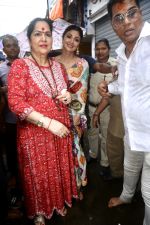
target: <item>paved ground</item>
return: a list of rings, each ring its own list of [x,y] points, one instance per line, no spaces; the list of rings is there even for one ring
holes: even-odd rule
[[[128,205],[121,206],[111,209],[110,210],[107,206],[108,201],[111,196],[118,196],[122,188],[122,180],[104,181],[103,182],[102,178],[98,175],[99,167],[98,163],[93,162],[88,165],[88,186],[84,190],[84,200],[79,202],[74,201],[72,209],[68,209],[68,213],[66,217],[62,217],[54,214],[51,220],[46,221],[46,225],[120,225],[142,225],[144,211],[144,207],[143,202],[141,198],[140,193],[137,193],[134,199],[132,204]],[[32,223],[25,218],[21,219],[23,220],[9,221],[8,220],[7,225],[31,225]],[[0,224],[3,225],[5,224]]]

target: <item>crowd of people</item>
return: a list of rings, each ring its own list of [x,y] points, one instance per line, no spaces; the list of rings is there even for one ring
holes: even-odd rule
[[[18,58],[20,50],[17,38],[6,34],[3,39],[3,50],[7,58],[0,63],[0,144],[1,148],[0,157],[0,180],[4,183],[1,187],[3,210],[11,214],[13,207],[18,209],[17,216],[21,205],[25,206],[25,213],[28,218],[32,219],[35,225],[45,225],[45,219],[50,219],[54,212],[62,216],[67,215],[67,207],[72,207],[73,199],[84,200],[83,187],[89,184],[86,169],[87,164],[96,159],[100,166],[99,174],[105,180],[123,178],[123,189],[120,196],[111,198],[108,203],[108,207],[113,207],[131,202],[141,173],[142,194],[145,205],[145,213],[143,225],[150,225],[150,183],[149,172],[150,168],[149,123],[148,117],[149,113],[149,64],[150,26],[148,22],[143,22],[141,10],[138,0],[109,0],[107,7],[113,29],[122,41],[122,43],[117,50],[117,59],[110,57],[110,42],[105,38],[98,41],[95,46],[96,60],[78,52],[83,36],[83,30],[78,25],[71,25],[66,28],[62,36],[62,47],[61,52],[56,54],[52,50],[52,21],[45,18],[34,18],[28,26],[27,33],[31,53],[22,58]],[[4,214],[3,218],[9,216]]]

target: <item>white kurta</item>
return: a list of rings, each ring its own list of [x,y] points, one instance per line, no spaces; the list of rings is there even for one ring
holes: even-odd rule
[[[143,28],[134,48],[128,60],[125,55],[125,45],[121,44],[117,50],[118,58],[118,65],[119,75],[118,80],[113,82],[109,84],[108,88],[110,93],[117,94],[121,94],[123,117],[124,119],[125,131],[131,150],[138,151],[150,152],[150,24],[147,22],[145,22]]]

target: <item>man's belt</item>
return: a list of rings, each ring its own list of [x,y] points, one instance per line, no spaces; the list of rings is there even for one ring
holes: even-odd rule
[[[88,104],[91,106],[96,108],[99,104],[96,104],[90,101],[88,101]]]

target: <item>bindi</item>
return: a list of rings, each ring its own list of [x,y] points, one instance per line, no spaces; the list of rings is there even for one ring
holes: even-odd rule
[[[44,29],[46,28],[42,27],[42,31],[46,30]]]

